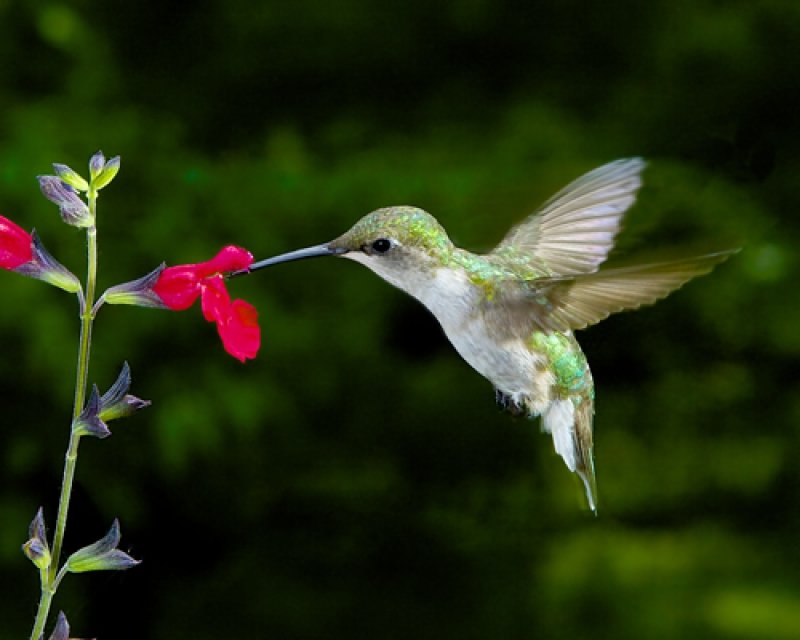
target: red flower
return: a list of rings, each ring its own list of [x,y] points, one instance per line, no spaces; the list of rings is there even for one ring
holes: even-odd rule
[[[241,361],[254,358],[260,346],[260,328],[257,322],[257,311],[252,305],[242,300],[231,300],[222,273],[244,269],[252,263],[253,257],[247,250],[233,246],[226,246],[211,260],[200,263],[168,267],[162,270],[151,289],[166,307],[173,310],[186,310],[200,297],[203,315],[210,322],[215,322],[225,350]]]
[[[22,265],[33,260],[32,245],[32,236],[6,217],[0,216],[0,268],[9,270],[13,270]]]

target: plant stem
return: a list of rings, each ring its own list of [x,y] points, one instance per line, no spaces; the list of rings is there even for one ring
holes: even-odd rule
[[[47,618],[54,592],[49,585],[49,575],[47,570],[40,571],[41,587],[41,594],[36,617],[34,627],[30,636],[31,640],[38,640],[42,637],[45,623]]]
[[[81,414],[84,405],[87,387],[93,317],[91,313],[95,291],[96,273],[96,227],[91,227],[87,229],[88,261],[88,272],[85,302],[81,314],[81,324],[73,415],[73,421]],[[71,432],[68,450],[66,455],[63,480],[54,539],[54,545],[48,581],[52,584],[57,574],[67,517],[77,458],[80,435]]]
[[[48,571],[41,571],[41,596],[33,629],[30,638],[36,640],[42,637],[52,599],[63,575],[58,572],[75,472],[76,468],[80,435],[71,431],[69,443],[66,455],[53,544],[52,560]],[[80,311],[80,333],[73,413],[73,422],[82,412],[87,392],[92,330],[94,315],[94,301],[96,286],[97,260],[97,237],[96,226],[87,227],[87,274],[85,297],[82,301]],[[91,188],[88,194],[88,203],[93,220],[95,215],[97,192]]]

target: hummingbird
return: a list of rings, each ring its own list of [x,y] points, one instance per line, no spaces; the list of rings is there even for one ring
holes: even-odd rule
[[[593,442],[594,384],[587,360],[573,333],[594,324],[614,313],[654,303],[695,277],[707,273],[737,250],[728,250],[686,258],[645,262],[623,267],[600,269],[613,247],[627,209],[634,203],[646,162],[636,157],[610,162],[577,178],[514,228],[489,253],[477,254],[455,246],[440,223],[428,212],[413,206],[395,206],[378,209],[359,219],[352,228],[334,240],[261,260],[231,275],[242,275],[279,263],[321,256],[338,256],[362,264],[389,283],[413,296],[435,316],[449,341],[464,360],[494,386],[496,402],[513,413],[540,418],[542,431],[552,436],[555,450],[569,469],[581,478],[590,510],[596,513],[597,505]]]

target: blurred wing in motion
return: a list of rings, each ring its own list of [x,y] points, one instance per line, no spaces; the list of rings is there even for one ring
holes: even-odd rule
[[[635,200],[635,193],[642,183],[640,175],[646,163],[640,158],[631,158],[616,161],[597,168],[574,181],[548,201],[535,213],[512,229],[492,253],[504,257],[513,256],[515,260],[527,259],[532,266],[543,268],[556,275],[574,275],[594,272],[607,257],[621,228],[622,216]]]

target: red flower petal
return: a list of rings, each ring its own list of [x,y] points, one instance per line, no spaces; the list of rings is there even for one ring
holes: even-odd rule
[[[193,304],[201,292],[200,285],[200,278],[197,274],[196,265],[181,265],[166,268],[162,271],[156,283],[153,287],[153,291],[157,294],[168,308],[178,311],[187,309]]]
[[[222,248],[215,257],[208,261],[195,265],[198,275],[202,278],[217,274],[248,268],[253,261],[253,255],[245,249],[231,245]]]
[[[228,315],[231,302],[223,277],[218,274],[204,279],[201,285],[202,292],[201,297],[202,312],[206,320],[210,322],[219,321]]]
[[[32,250],[32,236],[6,217],[0,216],[0,268],[7,269],[15,269],[21,265],[31,261],[33,259]]]
[[[247,359],[254,359],[260,347],[261,337],[260,327],[258,325],[258,313],[254,306],[241,299],[236,299],[229,305],[227,315],[217,321],[217,328],[225,349],[228,353],[243,362]]]

